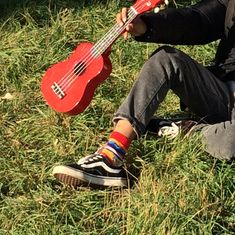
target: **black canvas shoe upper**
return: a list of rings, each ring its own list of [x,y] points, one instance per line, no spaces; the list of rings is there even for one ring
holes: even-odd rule
[[[69,167],[80,170],[87,173],[99,176],[112,177],[126,177],[126,173],[123,168],[122,166],[118,167],[113,166],[109,161],[108,159],[107,159],[103,156],[97,153],[95,153],[93,154],[83,158],[77,163],[75,163],[67,165]]]

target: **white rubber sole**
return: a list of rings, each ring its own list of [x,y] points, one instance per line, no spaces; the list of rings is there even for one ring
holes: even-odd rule
[[[65,184],[70,185],[75,187],[81,185],[91,185],[96,186],[115,187],[127,187],[128,183],[126,178],[119,177],[115,177],[97,176],[87,173],[77,169],[72,168],[68,166],[56,166],[53,170],[52,175],[57,179]]]

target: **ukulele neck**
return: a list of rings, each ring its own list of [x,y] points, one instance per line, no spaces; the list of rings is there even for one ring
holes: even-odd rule
[[[129,8],[127,16],[127,21],[121,26],[117,23],[95,44],[92,48],[92,54],[94,57],[98,57],[104,53],[107,49],[111,47],[111,46],[125,29],[128,24],[131,23],[138,14],[138,13],[133,6]]]

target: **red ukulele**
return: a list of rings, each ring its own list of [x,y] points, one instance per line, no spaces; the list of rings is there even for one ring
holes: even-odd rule
[[[70,56],[67,60],[57,63],[47,70],[41,82],[41,89],[45,99],[49,106],[51,106],[55,111],[75,115],[83,112],[92,100],[95,90],[100,83],[106,79],[107,79],[111,72],[112,68],[111,62],[108,56],[110,51],[108,50],[115,41],[125,29],[128,24],[133,21],[136,16],[144,12],[154,8],[158,5],[162,3],[162,0],[137,0],[133,6],[128,9],[128,19],[122,27],[116,23],[96,44],[88,43],[81,43]]]

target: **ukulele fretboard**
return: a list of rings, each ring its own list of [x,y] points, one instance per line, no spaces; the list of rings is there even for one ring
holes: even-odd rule
[[[121,27],[117,22],[99,41],[92,47],[91,52],[94,57],[98,57],[104,53],[115,41],[125,29],[126,27],[138,14],[134,7],[130,7],[128,11],[127,17],[127,21]]]

